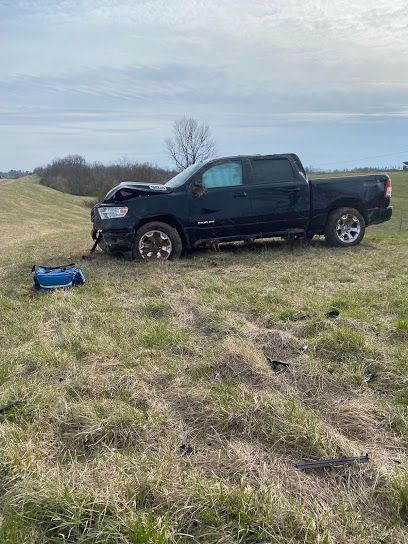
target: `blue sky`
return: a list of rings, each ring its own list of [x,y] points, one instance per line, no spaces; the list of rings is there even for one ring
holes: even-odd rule
[[[361,165],[398,165],[408,158],[408,12],[406,0],[214,0],[0,0],[0,170],[19,168],[29,169],[70,153],[80,153],[88,159],[109,162],[122,158],[171,165],[163,140],[170,135],[173,121],[185,115],[195,117],[211,126],[219,155],[247,153],[297,152],[306,165],[331,168]]]

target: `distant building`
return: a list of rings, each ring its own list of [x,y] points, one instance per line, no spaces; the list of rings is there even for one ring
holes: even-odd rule
[[[408,170],[408,161],[404,161],[403,164],[403,170]]]

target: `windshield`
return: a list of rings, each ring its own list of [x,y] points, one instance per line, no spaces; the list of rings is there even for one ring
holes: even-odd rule
[[[185,183],[190,176],[191,176],[202,167],[203,163],[197,163],[188,167],[184,170],[168,181],[165,186],[174,188],[179,187]]]

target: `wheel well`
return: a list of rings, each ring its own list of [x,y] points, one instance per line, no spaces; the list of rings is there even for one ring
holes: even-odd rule
[[[335,210],[344,207],[350,207],[355,209],[360,212],[364,219],[366,226],[368,226],[368,215],[365,207],[361,201],[357,201],[352,199],[346,199],[334,203],[329,209],[327,217]]]
[[[171,215],[159,215],[161,216],[156,216],[145,218],[141,221],[135,226],[135,230],[136,230],[145,224],[150,222],[157,221],[165,223],[175,228],[180,236],[184,248],[189,248],[189,241],[182,224],[177,218]]]

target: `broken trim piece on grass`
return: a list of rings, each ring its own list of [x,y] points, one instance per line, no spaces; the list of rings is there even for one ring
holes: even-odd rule
[[[85,260],[92,260],[92,258],[91,256],[95,251],[99,243],[102,239],[102,232],[100,231],[99,230],[95,237],[93,246],[92,247],[89,252],[89,255],[82,255],[82,259]]]
[[[194,451],[193,447],[189,446],[191,445],[182,444],[179,449],[182,456],[187,456],[191,455]]]
[[[334,308],[326,313],[325,316],[329,318],[335,318],[339,317],[340,313],[339,309]]]
[[[12,401],[5,405],[1,406],[0,407],[0,414],[4,413],[8,411],[14,407],[16,407],[22,404],[22,401],[16,400],[18,401]]]
[[[306,314],[302,314],[300,315],[294,316],[290,318],[290,321],[300,321],[305,320],[311,318],[311,315]]]
[[[312,461],[308,461],[301,463],[296,464],[295,467],[301,470],[310,469],[329,467],[338,467],[342,466],[353,465],[361,463],[366,463],[370,460],[368,452],[365,456],[348,457],[333,459],[322,460]]]
[[[266,356],[268,363],[272,370],[276,373],[280,373],[284,370],[290,366],[289,363],[283,361],[275,360],[268,356]]]

